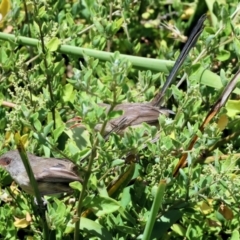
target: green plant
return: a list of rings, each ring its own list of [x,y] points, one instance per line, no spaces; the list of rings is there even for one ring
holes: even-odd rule
[[[239,49],[237,22],[237,1],[220,5],[216,2],[212,7],[210,14],[217,16],[217,21],[207,27],[184,67],[185,74],[178,74],[187,81],[187,86],[172,86],[166,94],[167,106],[177,113],[173,118],[159,117],[160,129],[143,124],[142,128],[131,129],[122,137],[112,133],[107,142],[101,135],[108,120],[122,113],[112,111],[108,114],[96,103],[107,102],[113,107],[120,102],[146,102],[151,100],[166,79],[165,75],[171,68],[172,62],[178,54],[178,39],[169,38],[169,32],[163,29],[159,30],[159,23],[172,19],[174,25],[183,31],[189,22],[176,13],[186,13],[194,7],[187,2],[177,1],[168,5],[153,1],[60,1],[14,1],[9,14],[5,14],[2,29],[12,28],[12,35],[0,32],[0,67],[0,96],[2,103],[0,110],[0,125],[2,148],[16,145],[13,137],[17,131],[21,136],[21,141],[29,151],[41,156],[68,157],[86,171],[84,185],[72,184],[75,191],[74,199],[67,195],[61,198],[49,197],[46,214],[48,233],[43,237],[53,239],[142,239],[145,230],[144,239],[227,239],[237,239],[239,227],[238,207],[240,199],[239,193],[239,166],[237,153],[239,144],[238,98],[229,101],[225,109],[221,110],[217,120],[210,123],[202,133],[198,131],[199,126],[220,93],[218,89],[225,85],[238,68],[237,62]],[[1,228],[0,235],[2,239],[43,238],[41,220],[32,197],[17,189],[14,184],[8,188],[3,187],[1,193]],[[199,138],[192,151],[188,153],[188,168],[181,171],[177,179],[172,177],[172,172],[182,153],[188,146],[190,139],[196,132]],[[5,176],[5,172],[1,172],[1,181],[4,187],[10,182]],[[100,121],[103,125],[99,133],[94,127]],[[208,164],[195,165],[195,162],[204,162],[208,155]],[[161,138],[155,142],[150,141],[159,133]],[[76,116],[81,117],[81,123],[72,121]],[[156,187],[163,180],[167,181],[159,187],[156,191]],[[226,127],[220,128],[221,118]],[[134,179],[134,185],[127,185]],[[193,11],[199,11],[197,5]],[[239,88],[234,92],[239,95]],[[225,160],[220,159],[224,154]]]

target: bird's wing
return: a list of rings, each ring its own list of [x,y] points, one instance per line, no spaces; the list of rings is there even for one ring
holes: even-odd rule
[[[78,181],[82,182],[82,180],[76,173],[73,168],[74,167],[68,167],[64,164],[62,163],[59,163],[55,164],[51,165],[53,166],[49,166],[49,164],[46,164],[46,167],[40,172],[35,169],[34,168],[39,168],[37,165],[33,167],[33,171],[35,173],[34,175],[37,181],[50,182],[67,182]]]
[[[158,122],[158,118],[161,113],[160,109],[158,107],[154,107],[148,104],[144,103],[131,103],[129,104],[121,104],[116,106],[117,110],[123,110],[123,115],[117,118],[111,120],[110,123],[117,126],[121,125],[121,129],[128,127],[128,126],[132,126],[140,124],[144,122],[149,123],[153,123]],[[124,118],[124,122],[123,124],[123,120]]]

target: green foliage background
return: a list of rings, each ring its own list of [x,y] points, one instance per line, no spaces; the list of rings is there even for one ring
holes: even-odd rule
[[[1,172],[2,188],[0,202],[0,239],[77,239],[74,224],[78,214],[83,212],[84,216],[80,223],[80,239],[239,239],[239,151],[239,89],[237,89],[228,104],[208,126],[202,134],[197,129],[221,92],[220,88],[227,83],[238,69],[239,43],[239,10],[238,1],[142,1],[121,0],[117,1],[24,1],[16,0],[11,3],[11,10],[3,21],[2,31],[8,31],[14,35],[14,40],[7,41],[0,33],[0,97],[2,104],[0,111],[0,136],[2,150],[15,148],[14,133],[19,132],[28,151],[40,156],[51,157],[63,157],[61,151],[84,170],[89,170],[85,190],[80,186],[72,184],[77,194],[74,201],[69,195],[60,198],[49,197],[46,215],[49,232],[44,234],[42,225],[32,197],[19,190],[13,184],[9,187],[11,181],[5,171]],[[93,127],[98,123],[106,123],[109,119],[119,116],[118,111],[107,114],[97,103],[104,102],[113,105],[123,102],[147,102],[151,100],[164,83],[173,61],[176,59],[182,47],[181,41],[194,23],[195,18],[208,11],[208,18],[205,29],[195,48],[190,54],[176,81],[185,80],[179,88],[175,83],[167,93],[165,106],[177,113],[169,118],[163,116],[159,117],[160,129],[143,124],[142,128],[129,130],[122,138],[113,132],[107,142]],[[188,156],[188,168],[182,170],[177,178],[172,178],[172,171],[195,132],[200,138]],[[159,72],[154,65],[148,69],[136,67],[147,65],[151,58],[159,59]],[[125,160],[129,152],[136,154],[137,160],[133,168]],[[70,48],[62,50],[61,44],[85,48],[80,55]],[[78,196],[80,191],[85,194],[79,213],[79,203]],[[98,50],[106,51],[108,61],[103,61]],[[116,182],[120,184],[111,196],[108,191]],[[20,36],[38,39],[36,46]],[[120,53],[139,57],[132,62],[127,56],[123,57]],[[158,132],[161,138],[156,142],[151,142]],[[96,50],[89,56],[87,49]],[[6,102],[16,104],[12,108]],[[131,185],[127,186],[131,179],[135,179]],[[86,159],[90,152],[95,153]],[[167,30],[166,25],[174,29]]]

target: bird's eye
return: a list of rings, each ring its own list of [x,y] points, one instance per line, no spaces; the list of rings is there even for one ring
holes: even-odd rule
[[[0,165],[5,166],[9,165],[11,162],[11,158],[7,157],[2,157],[4,158],[0,158]]]

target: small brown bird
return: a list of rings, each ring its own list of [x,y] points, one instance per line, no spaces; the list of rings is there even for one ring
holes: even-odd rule
[[[123,111],[123,114],[119,117],[110,120],[107,124],[105,129],[104,136],[105,136],[114,131],[121,135],[123,135],[125,129],[129,126],[133,127],[137,127],[142,123],[144,122],[154,126],[158,126],[159,125],[158,118],[160,114],[170,115],[168,114],[170,113],[175,114],[170,110],[161,108],[150,105],[152,104],[144,103],[121,103],[123,104],[118,104],[114,109],[114,111],[119,111],[119,110]],[[109,111],[110,107],[110,105],[102,103],[98,105],[106,108],[106,111]],[[102,124],[97,124],[95,127],[96,130],[100,131]]]
[[[41,195],[50,195],[60,193],[68,192],[72,191],[69,185],[70,182],[76,181],[83,182],[82,178],[78,174],[77,170],[77,166],[68,160],[64,159],[49,158],[45,158],[39,157],[28,153],[28,158],[35,178],[38,184],[38,187]],[[34,191],[29,179],[21,158],[17,150],[12,150],[0,156],[0,165],[8,171],[11,176],[25,192],[34,195]]]
[[[165,109],[161,109],[161,105],[163,100],[164,95],[167,89],[172,83],[176,76],[180,67],[181,67],[185,60],[189,52],[195,44],[198,38],[203,30],[204,25],[203,24],[207,16],[203,14],[192,31],[179,56],[174,65],[171,72],[168,77],[162,89],[161,90],[150,103],[126,103],[120,104],[115,106],[113,110],[117,111],[122,110],[123,114],[119,117],[110,120],[107,125],[104,134],[106,136],[113,131],[122,134],[126,128],[130,126],[135,127],[140,124],[144,122],[153,125],[158,125],[158,120],[159,114],[166,114],[173,113],[172,111]],[[106,111],[109,111],[110,105],[102,103],[103,104],[98,104],[102,107],[106,107]],[[103,124],[97,124],[96,130],[100,130]]]

